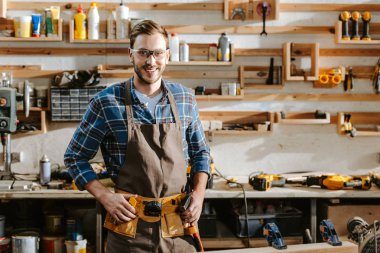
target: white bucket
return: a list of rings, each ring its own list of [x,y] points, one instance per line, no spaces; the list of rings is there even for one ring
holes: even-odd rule
[[[39,234],[35,232],[23,232],[12,236],[12,252],[15,253],[38,253],[39,247]]]
[[[42,243],[41,244],[42,252],[45,253],[63,253],[65,252],[64,247],[64,242],[65,240],[63,236],[53,237],[55,236],[43,236],[41,239]]]
[[[86,253],[86,250],[87,240],[81,240],[77,241],[65,241],[66,248],[66,252],[69,253]]]

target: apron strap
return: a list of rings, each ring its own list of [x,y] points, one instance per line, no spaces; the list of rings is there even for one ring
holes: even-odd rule
[[[131,79],[127,81],[126,90],[126,97],[125,101],[126,107],[126,112],[128,124],[128,126],[130,126],[134,125],[134,124],[132,105],[131,85],[133,79]],[[172,93],[169,89],[167,89],[167,93],[171,108],[174,117],[175,123],[181,126],[181,123],[178,110],[176,103],[176,102]],[[164,85],[164,83],[162,80],[162,85]]]

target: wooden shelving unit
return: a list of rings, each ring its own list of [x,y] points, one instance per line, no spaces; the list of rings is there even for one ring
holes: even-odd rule
[[[43,134],[47,133],[47,125],[46,112],[50,110],[47,108],[43,108],[33,107],[31,108],[30,109],[29,116],[27,119],[25,116],[23,112],[24,111],[17,111],[17,119],[19,120],[20,124],[24,123],[31,124],[36,127],[37,127],[37,131],[17,131],[15,135],[17,137],[39,134]]]
[[[239,78],[240,84],[243,89],[283,89],[282,76],[282,70],[280,66],[274,66],[274,78],[279,83],[274,83],[266,84],[265,82],[269,75],[269,67],[263,66],[245,66],[241,65],[239,68]],[[246,80],[249,79],[254,79],[255,83],[247,83]]]
[[[212,134],[234,135],[257,134],[262,134],[269,133],[273,131],[274,116],[272,112],[262,112],[240,111],[200,111],[200,117],[202,121],[210,122],[210,125],[209,129],[203,129],[207,132]],[[219,130],[214,129],[213,125],[219,126]],[[235,127],[240,130],[226,130],[226,128],[234,129]],[[250,130],[244,130],[244,126],[248,127]]]
[[[348,44],[365,45],[380,45],[380,40],[343,40],[342,37],[342,21],[337,21],[335,25],[335,42],[338,44]],[[375,25],[373,24],[371,23],[371,25]]]
[[[283,48],[283,61],[284,77],[286,81],[314,81],[318,80],[319,68],[319,43],[293,43],[287,42],[289,43],[284,43]],[[303,57],[306,55],[301,55],[302,50],[309,53],[306,54],[311,58],[311,68],[309,72],[302,75],[293,76],[291,72],[291,58],[296,57]]]
[[[344,115],[348,113],[351,115],[350,121],[352,125],[356,130],[354,136],[357,137],[380,137],[380,132],[378,126],[380,126],[380,112],[339,112],[337,122],[337,133],[343,135],[348,135],[345,131],[344,123],[345,123],[344,119]]]
[[[229,20],[236,19],[236,17],[242,19],[243,17],[239,16],[234,16],[234,9],[240,8],[244,13],[244,20],[262,20],[261,10],[260,5],[263,2],[259,0],[242,1],[224,0],[224,19]],[[266,20],[275,20],[279,18],[279,0],[266,0],[269,6],[267,14]]]
[[[305,125],[314,124],[312,125],[319,124],[331,124],[330,113],[326,112],[325,111],[326,117],[323,119],[317,119],[314,112],[286,112],[286,115],[284,119],[281,112],[276,112],[276,123],[283,124],[301,124]]]
[[[60,19],[58,21],[58,35],[53,37],[38,37],[40,38],[34,37],[23,38],[15,37],[0,37],[0,42],[58,42],[63,40],[63,21],[64,20]],[[14,29],[13,26],[12,29]]]
[[[74,39],[74,20],[71,20],[69,24],[69,42],[72,43],[92,44],[97,44],[101,43],[110,44],[129,44],[130,40],[128,39],[108,39],[90,40],[88,39],[84,40],[80,40]],[[100,33],[104,33],[105,31],[105,21],[101,21],[100,24]]]

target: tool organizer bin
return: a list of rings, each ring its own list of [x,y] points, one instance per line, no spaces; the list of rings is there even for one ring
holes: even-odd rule
[[[85,112],[89,102],[98,92],[106,87],[92,87],[90,88],[77,89],[61,88],[51,88],[51,121],[80,121],[82,118]]]

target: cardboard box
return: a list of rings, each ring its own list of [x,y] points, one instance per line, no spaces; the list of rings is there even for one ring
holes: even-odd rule
[[[362,218],[370,224],[375,220],[380,220],[380,205],[328,205],[326,210],[327,218],[331,220],[333,223],[338,236],[348,235],[347,224],[348,220],[355,216],[358,216]]]

